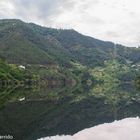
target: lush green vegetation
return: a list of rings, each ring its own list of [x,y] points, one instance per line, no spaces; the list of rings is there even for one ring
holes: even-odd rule
[[[0,55],[6,59],[10,63],[24,64],[56,64],[64,66],[69,67],[71,60],[80,63],[85,66],[91,67],[98,66],[102,66],[105,61],[111,60],[115,58],[120,62],[124,64],[128,64],[129,63],[134,64],[139,62],[140,58],[140,48],[129,48],[119,45],[114,46],[113,42],[107,42],[99,40],[83,35],[79,33],[74,30],[67,30],[55,29],[43,27],[30,23],[25,23],[19,20],[0,20]]]
[[[115,60],[111,60],[113,61],[107,61],[103,64],[105,65],[101,67],[94,67],[96,68],[92,69],[92,72],[93,78],[94,76],[96,80],[97,78],[97,81],[104,83],[113,83],[118,82],[116,83],[120,83],[124,82],[122,83],[134,82],[138,75],[140,75],[140,67],[134,66],[136,67],[132,67],[132,65],[130,65],[122,64]]]
[[[0,59],[0,85],[17,84],[22,84],[29,83],[29,81],[36,81],[38,79],[38,75],[33,74],[32,72],[27,69],[24,68],[24,66],[22,66],[15,64],[9,64],[4,61],[5,60]]]
[[[124,81],[122,82],[132,81],[140,75],[139,72],[140,48],[130,48],[120,45],[115,45],[111,42],[107,42],[95,39],[81,34],[73,30],[69,30],[55,29],[43,27],[36,25],[32,23],[26,23],[19,20],[12,19],[10,20],[0,20],[0,56],[7,61],[7,63],[0,60],[0,80],[18,80],[20,81],[28,79],[42,80],[46,80],[50,81],[50,78],[57,83],[61,84],[70,83],[76,83],[92,85],[93,83],[112,82],[117,82]],[[27,69],[20,69],[19,66],[24,65]]]
[[[23,79],[23,70],[18,68],[19,67],[17,67],[13,65],[8,65],[7,63],[0,59],[0,80],[19,80]]]

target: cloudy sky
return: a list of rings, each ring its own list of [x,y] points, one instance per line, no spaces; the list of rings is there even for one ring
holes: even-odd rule
[[[57,136],[42,138],[38,140],[140,140],[140,119],[138,118],[128,118],[108,124],[107,123],[83,130],[79,132],[72,136]]]
[[[27,22],[34,22],[41,25],[50,27],[61,28],[72,28],[82,33],[99,39],[112,41],[114,42],[123,44],[129,46],[138,46],[140,43],[140,27],[140,0],[84,0],[0,0],[0,19],[7,18],[16,18],[21,19]]]

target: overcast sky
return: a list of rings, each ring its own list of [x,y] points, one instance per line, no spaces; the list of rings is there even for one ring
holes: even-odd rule
[[[0,19],[7,18],[16,18],[21,19],[28,22],[33,22],[42,25],[50,27],[65,28],[72,28],[82,33],[99,39],[104,40],[112,41],[116,43],[120,43],[129,46],[138,46],[140,43],[140,0],[0,0]]]

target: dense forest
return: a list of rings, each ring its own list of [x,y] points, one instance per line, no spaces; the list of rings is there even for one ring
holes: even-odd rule
[[[17,81],[38,80],[44,81],[50,79],[58,82],[59,84],[61,80],[63,84],[68,83],[74,84],[79,82],[90,85],[93,83],[111,82],[112,81],[118,82],[122,81],[126,82],[131,81],[138,81],[140,64],[140,48],[127,47],[117,44],[111,42],[103,41],[87,36],[81,34],[74,30],[55,29],[51,28],[44,27],[31,23],[26,23],[20,20],[13,19],[5,20],[0,20],[0,75],[0,80],[13,80]]]

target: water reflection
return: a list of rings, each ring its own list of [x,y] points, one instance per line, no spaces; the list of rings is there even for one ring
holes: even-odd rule
[[[0,91],[0,134],[9,134],[14,136],[18,140],[34,140],[42,137],[51,136],[65,134],[65,135],[69,134],[70,135],[75,133],[83,129],[95,126],[95,125],[104,123],[105,122],[111,122],[116,119],[123,119],[121,118],[140,116],[140,92],[132,85],[122,85],[106,83],[102,85],[96,85],[92,87],[79,87],[71,88],[65,87],[61,88],[57,87],[13,87],[1,88]]]

